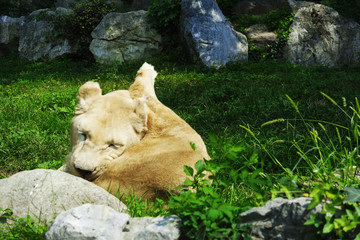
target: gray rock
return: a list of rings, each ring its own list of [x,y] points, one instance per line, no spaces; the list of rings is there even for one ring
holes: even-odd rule
[[[250,41],[256,46],[261,48],[266,46],[276,41],[277,36],[274,32],[268,31],[266,26],[263,24],[255,24],[257,25],[253,25],[245,29],[245,33],[249,41]]]
[[[25,217],[29,214],[32,218],[49,223],[59,214],[64,211],[86,203],[103,204],[111,207],[116,210],[122,212],[126,211],[126,206],[115,197],[96,185],[83,179],[60,171],[41,169],[25,171],[12,175],[11,177],[0,180],[0,190],[1,194],[0,203],[0,207],[4,209],[8,208],[11,209],[16,217]]]
[[[181,220],[178,216],[169,216],[168,217],[144,218],[136,218],[130,219],[128,229],[130,229],[129,233],[124,233],[124,239],[145,240],[150,240],[154,239],[161,240],[175,240],[180,238],[180,234]]]
[[[23,17],[18,18],[14,18],[7,16],[0,16],[0,56],[3,55],[8,55],[13,52],[17,52],[17,51],[19,44],[19,40],[20,32],[21,34],[25,22],[25,18]]]
[[[360,25],[352,20],[340,16],[338,12],[331,8],[320,4],[315,4],[308,7],[303,7],[298,10],[291,26],[292,31],[284,51],[285,58],[291,63],[305,65],[313,65],[336,66],[346,64],[350,64],[359,61],[360,51]]]
[[[145,240],[151,240],[155,239],[160,240],[174,240],[180,238],[180,230],[181,222],[180,218],[176,216],[161,217],[151,218],[153,217],[135,218],[130,218],[130,216],[126,214],[122,214],[106,206],[100,205],[85,204],[85,205],[71,209],[59,215],[50,227],[48,232],[46,234],[45,239],[49,240],[56,239],[74,239],[78,240],[93,239],[100,239]]]
[[[290,7],[292,10],[292,12],[296,13],[298,10],[304,7],[310,7],[316,4],[313,2],[304,1],[288,0],[288,3]]]
[[[200,60],[205,65],[219,67],[232,60],[235,61],[239,60],[243,61],[247,61],[248,57],[248,45],[245,35],[235,31],[230,23],[225,17],[214,0],[182,0],[181,4],[182,12],[182,28],[184,33],[184,37],[192,55]]]
[[[25,18],[23,17],[18,18],[14,18],[7,16],[0,16],[0,43],[7,44],[8,44],[17,37],[18,39],[23,28],[25,22]]]
[[[52,19],[59,15],[69,15],[74,14],[72,10],[59,7],[54,11],[47,9],[43,9],[37,10],[31,13],[28,18],[24,26],[24,28],[20,36],[19,47],[20,55],[30,60],[48,59],[50,60],[60,56],[68,53],[72,53],[76,51],[76,47],[74,46],[66,39],[59,38],[54,36],[55,33],[53,24],[52,23]]]
[[[46,234],[45,239],[50,240],[62,239],[75,240],[98,239],[122,239],[121,236],[122,232],[130,217],[128,214],[120,213],[107,206],[101,205],[84,204],[84,205],[74,208],[60,214],[54,221]]]
[[[110,13],[106,15],[92,33],[93,40],[90,45],[90,50],[94,56],[96,61],[103,64],[121,64],[133,60],[143,59],[159,53],[161,49],[161,37],[149,24],[146,11],[141,10],[125,13]]]
[[[271,201],[267,202],[264,206],[253,208],[241,214],[239,220],[239,225],[244,225],[251,224],[252,226],[251,236],[255,239],[291,239],[295,240],[310,239],[317,233],[316,227],[304,225],[304,222],[309,219],[311,214],[321,211],[321,205],[317,206],[315,209],[307,210],[307,206],[311,203],[311,198],[300,198],[289,200],[281,198],[277,198]]]

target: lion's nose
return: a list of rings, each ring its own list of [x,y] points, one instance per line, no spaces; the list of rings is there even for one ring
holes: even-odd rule
[[[82,169],[78,168],[75,168],[77,172],[78,172],[83,176],[91,175],[92,173],[92,171]]]

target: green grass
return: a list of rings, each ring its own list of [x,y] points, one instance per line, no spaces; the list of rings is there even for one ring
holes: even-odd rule
[[[276,196],[297,196],[309,194],[312,188],[307,182],[320,179],[324,182],[337,184],[342,187],[358,186],[355,177],[332,177],[340,169],[348,169],[359,164],[357,145],[359,112],[356,100],[360,86],[360,68],[349,68],[303,67],[279,62],[245,63],[232,63],[219,70],[202,68],[187,64],[179,64],[166,57],[159,57],[149,61],[159,73],[156,82],[156,92],[159,99],[189,123],[203,137],[212,160],[206,167],[216,173],[209,189],[205,183],[189,182],[200,190],[197,196],[185,192],[177,200],[173,199],[168,212],[179,213],[179,205],[186,198],[193,199],[197,204],[191,210],[201,212],[186,222],[193,228],[188,235],[193,237],[207,229],[217,229],[212,237],[223,236],[239,229],[226,227],[235,221],[233,216],[253,206],[259,205]],[[87,62],[66,59],[50,62],[28,62],[9,57],[2,57],[0,64],[0,178],[7,177],[17,172],[37,168],[49,168],[56,169],[64,163],[66,155],[70,152],[69,130],[76,103],[77,89],[88,80],[99,81],[104,93],[119,89],[127,89],[131,84],[142,62],[136,62],[120,66],[107,67]],[[163,213],[158,206],[141,200],[132,204],[132,215],[137,216]],[[194,227],[195,223],[204,219],[207,224]],[[222,211],[214,211],[219,204],[226,206]],[[281,119],[267,124],[262,124],[277,119]],[[321,120],[321,126],[314,120]],[[222,196],[219,200],[213,196]],[[202,213],[205,208],[210,211]]]

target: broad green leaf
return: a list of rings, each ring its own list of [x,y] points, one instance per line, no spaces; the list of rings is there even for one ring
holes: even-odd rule
[[[355,220],[355,217],[354,212],[348,209],[345,210],[347,215],[350,221],[351,220]]]
[[[347,192],[347,196],[345,200],[345,202],[360,202],[360,189],[357,189],[353,187],[345,187],[345,191]]]
[[[345,216],[343,215],[342,214],[341,218],[336,218],[334,221],[334,225],[335,229],[338,229],[347,225],[348,223],[348,222]]]
[[[210,195],[214,198],[218,198],[220,197],[218,193],[215,192],[213,188],[207,186],[203,186],[202,188],[204,192],[205,193]]]
[[[193,177],[194,170],[193,169],[193,168],[186,165],[184,165],[184,171],[187,176]]]
[[[355,206],[355,211],[356,209],[357,216],[360,216],[360,206],[358,205],[359,206]]]
[[[343,227],[343,230],[346,232],[351,230],[355,228],[359,225],[359,221],[353,221],[347,224],[347,225]]]
[[[334,224],[328,222],[328,223],[325,224],[323,228],[323,231],[321,231],[325,234],[330,233],[334,228]]]
[[[236,209],[236,208],[231,206],[225,205],[223,205],[219,207],[220,212],[221,211],[228,216],[229,219],[233,219],[233,215],[232,211]]]
[[[212,208],[208,211],[208,214],[207,214],[210,219],[214,221],[215,219],[216,221],[217,217],[218,219],[221,214],[219,210]]]
[[[335,214],[337,211],[336,205],[333,203],[329,203],[324,205],[324,210],[328,213]]]
[[[240,178],[243,180],[245,180],[248,175],[249,174],[247,170],[242,170],[240,174]]]
[[[193,181],[189,179],[186,179],[184,182],[185,185],[191,186],[193,183]]]
[[[326,194],[328,198],[332,199],[336,199],[339,193],[337,189],[335,192],[332,188],[331,190],[325,191]]]
[[[255,151],[250,158],[249,163],[250,164],[252,165],[258,162],[258,155]]]
[[[310,215],[310,218],[303,224],[306,225],[315,225],[317,218],[317,214],[314,214]]]
[[[310,203],[307,208],[309,210],[313,209],[314,208],[321,203],[322,199],[322,197],[316,196],[317,197],[313,197]]]
[[[357,234],[354,240],[360,240],[360,233],[358,234]]]
[[[195,163],[195,168],[198,174],[199,173],[200,173],[204,171],[205,169],[205,164],[203,160],[200,160]]]

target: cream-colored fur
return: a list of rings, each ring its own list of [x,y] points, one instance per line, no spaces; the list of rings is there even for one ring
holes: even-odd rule
[[[194,166],[195,162],[202,159],[209,159],[204,142],[198,134],[183,120],[158,100],[155,93],[154,84],[157,73],[151,65],[144,63],[138,72],[135,81],[128,90],[121,90],[102,95],[99,85],[94,82],[88,82],[79,88],[78,105],[71,126],[71,138],[72,150],[65,167],[67,172],[87,179],[109,191],[115,195],[119,193],[134,193],[147,198],[162,197],[170,190],[183,183],[186,177],[183,170],[184,165]],[[197,147],[195,151],[190,147],[190,142],[194,143]]]

